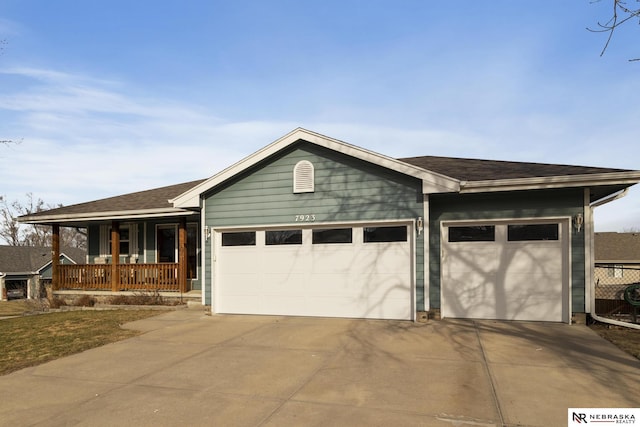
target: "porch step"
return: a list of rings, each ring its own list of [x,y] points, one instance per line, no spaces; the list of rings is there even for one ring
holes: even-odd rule
[[[183,295],[187,298],[186,303],[188,309],[195,309],[202,310],[204,306],[203,307],[201,296],[201,290],[192,290]]]
[[[196,301],[194,300],[187,300],[186,302],[188,310],[189,309],[195,309],[202,310],[204,306],[203,305],[201,301],[201,300]]]

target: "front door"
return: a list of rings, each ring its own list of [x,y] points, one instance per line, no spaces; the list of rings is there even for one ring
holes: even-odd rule
[[[177,262],[177,252],[176,225],[159,225],[157,228],[157,246],[158,262],[162,262],[173,263]]]

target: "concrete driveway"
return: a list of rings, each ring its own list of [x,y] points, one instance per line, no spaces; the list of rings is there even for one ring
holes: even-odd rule
[[[501,425],[565,426],[569,407],[640,407],[640,362],[617,349],[584,326],[540,323],[448,320],[419,324],[408,322],[286,317],[218,315],[208,316],[197,310],[181,310],[126,325],[147,332],[141,336],[0,377],[0,425],[59,426],[167,425],[276,426],[338,425],[353,426],[497,426]]]

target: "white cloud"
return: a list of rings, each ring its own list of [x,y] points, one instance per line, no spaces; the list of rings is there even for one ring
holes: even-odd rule
[[[47,201],[66,204],[85,201],[109,195],[206,177],[257,148],[265,135],[271,133],[275,139],[280,131],[280,125],[260,122],[227,123],[198,107],[179,104],[170,100],[137,98],[127,95],[127,89],[124,85],[48,70],[14,69],[3,72],[37,79],[23,89],[0,95],[0,104],[4,110],[10,110],[18,113],[12,124],[14,134],[21,133],[24,140],[21,144],[3,152],[0,158],[0,176],[6,184],[2,191],[17,197],[26,192],[33,192]]]

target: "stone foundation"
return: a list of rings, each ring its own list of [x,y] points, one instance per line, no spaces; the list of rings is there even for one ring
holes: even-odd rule
[[[140,300],[142,305],[165,305],[170,306],[184,304],[197,304],[201,303],[201,295],[200,291],[192,291],[182,294],[174,292],[155,292],[133,291],[112,292],[110,291],[86,291],[58,290],[50,292],[50,286],[47,290],[47,297],[50,302],[54,298],[64,301],[65,304],[72,306],[79,300],[88,296],[97,304],[104,305],[111,305],[117,297],[128,297],[129,300]],[[155,303],[153,302],[158,300],[162,301]]]

